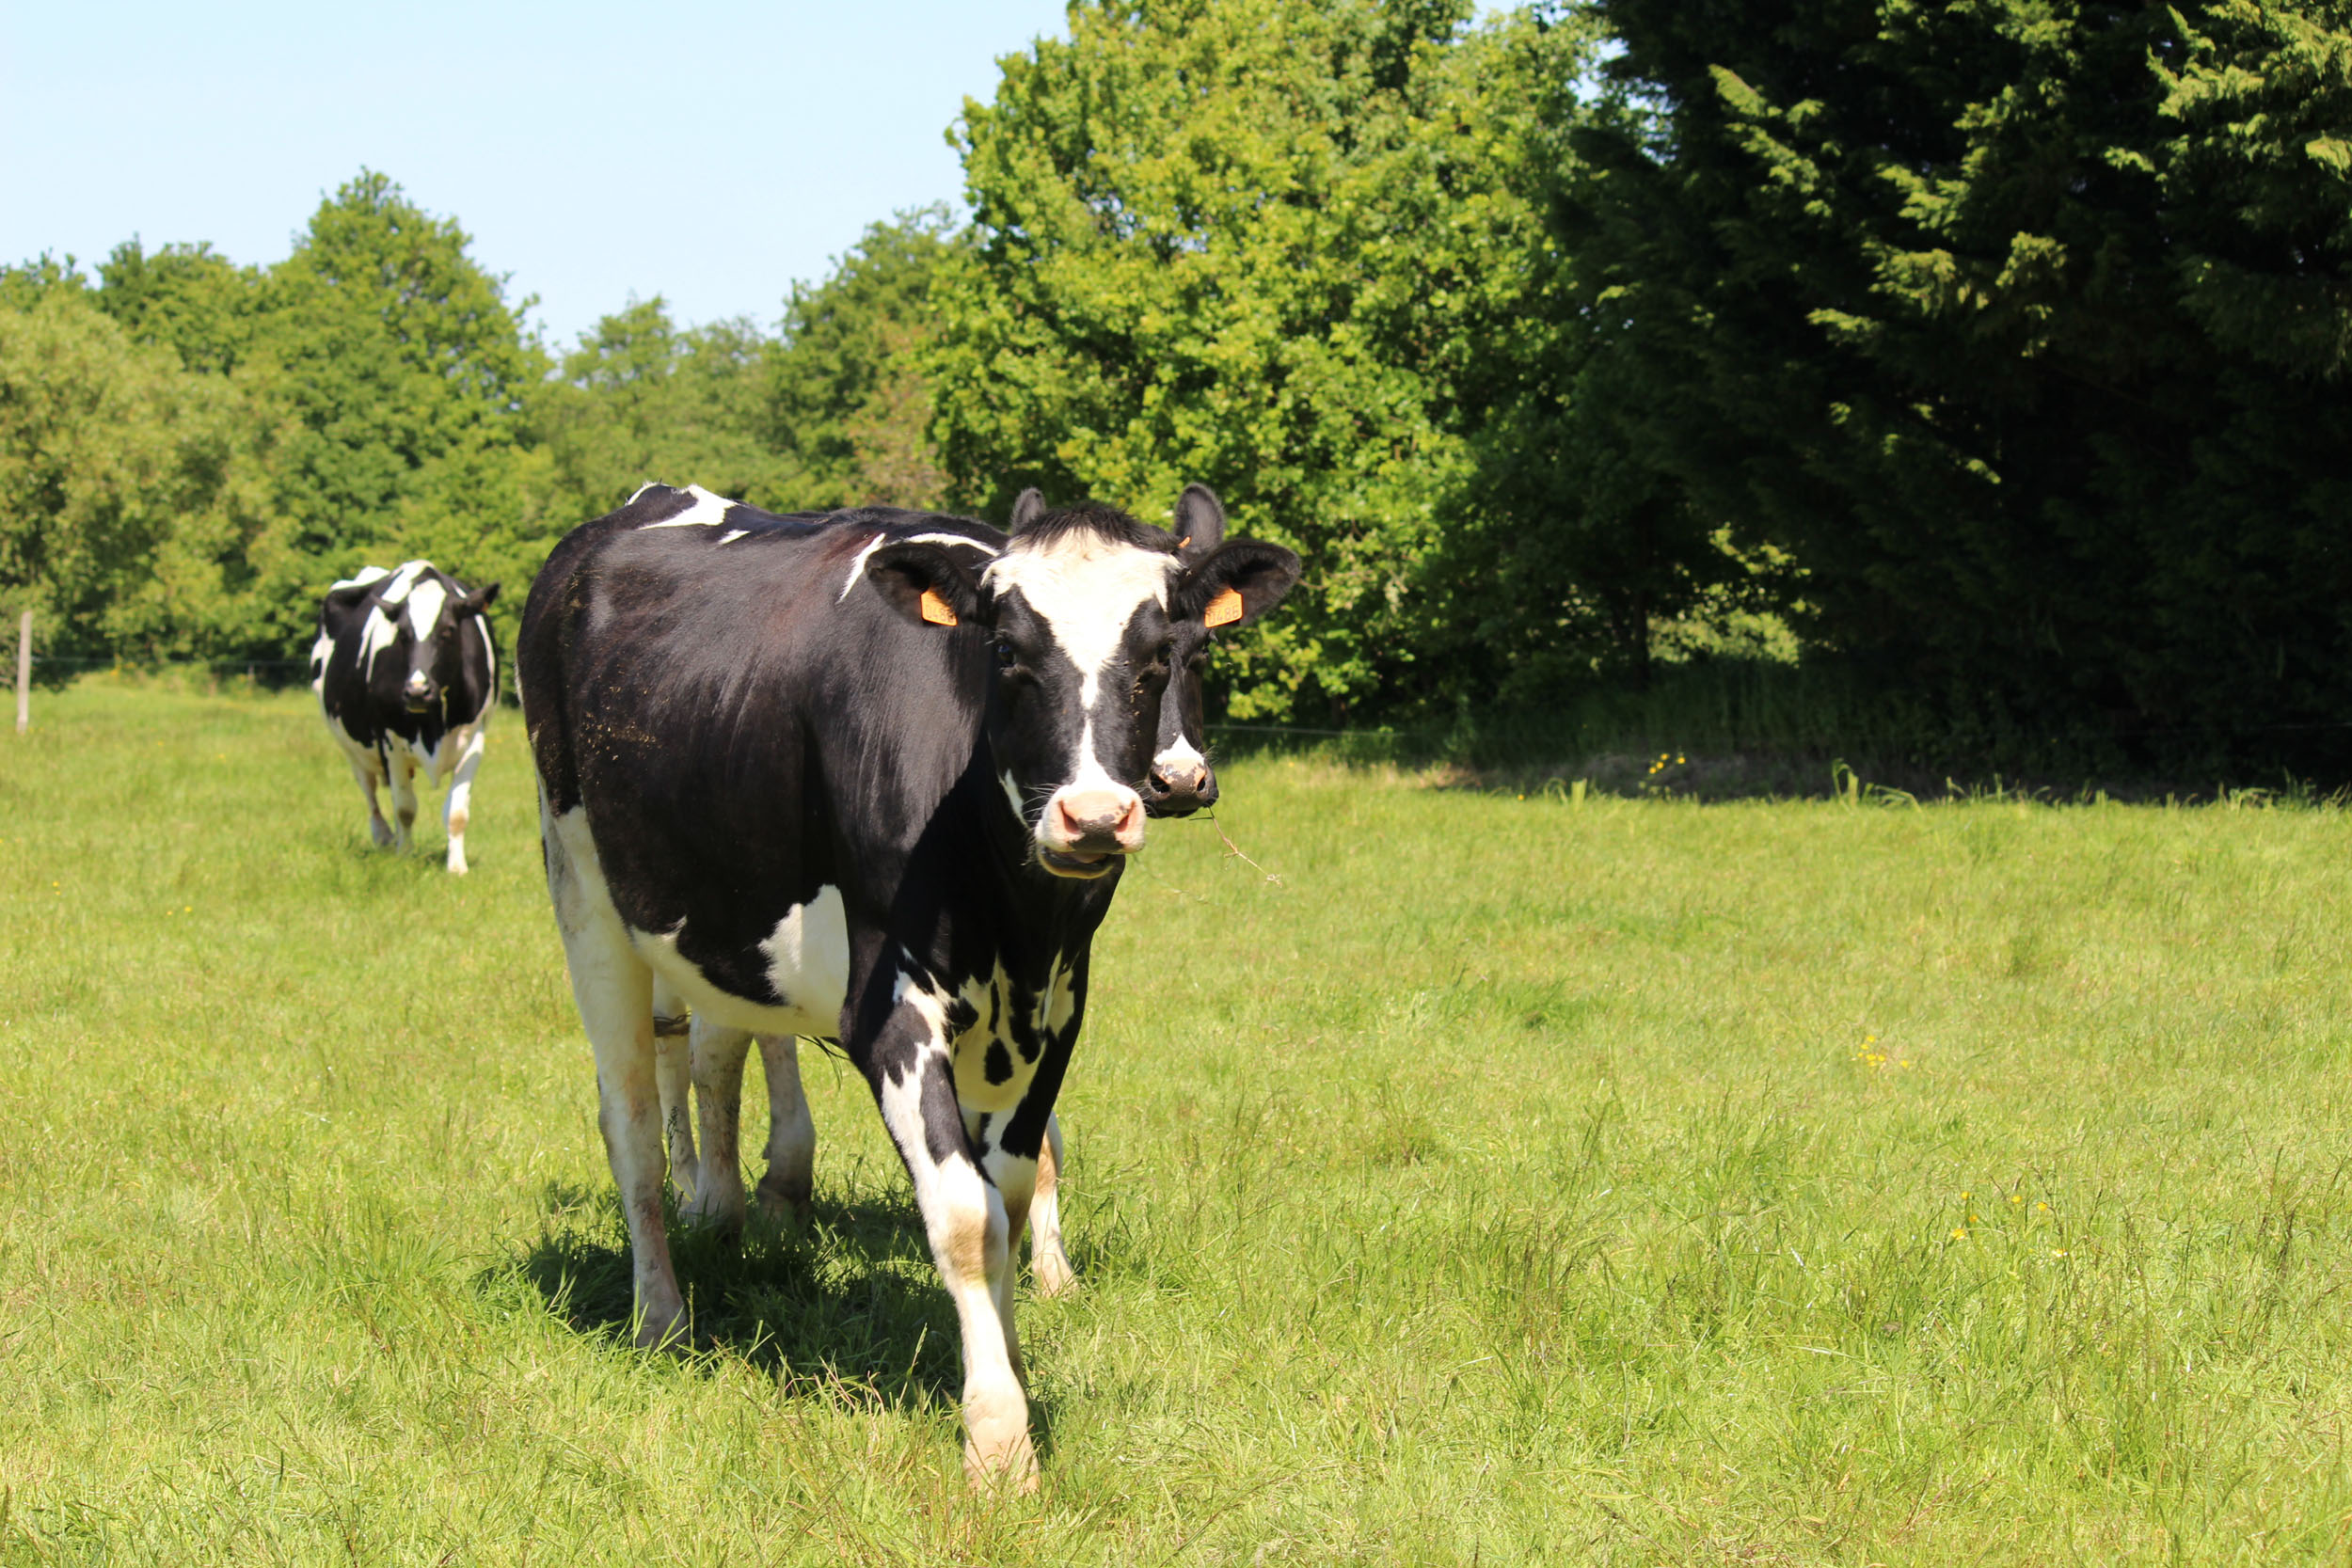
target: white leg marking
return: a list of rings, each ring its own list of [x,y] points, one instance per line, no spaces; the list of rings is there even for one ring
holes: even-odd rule
[[[463,875],[469,871],[463,841],[469,823],[469,800],[472,784],[483,757],[485,741],[485,730],[477,724],[462,728],[462,749],[445,803],[444,816],[448,836],[447,869],[451,874]]]
[[[748,1031],[724,1027],[697,1015],[691,1026],[690,1053],[695,1101],[701,1134],[701,1155],[694,1196],[682,1212],[691,1222],[730,1232],[739,1232],[747,1212],[739,1146],[739,1111],[744,1066],[752,1037]]]
[[[977,1486],[1009,1481],[1028,1491],[1036,1488],[1037,1462],[1028,1429],[1027,1404],[1009,1348],[1009,1323],[999,1308],[1000,1281],[1009,1273],[1009,1224],[1005,1199],[966,1155],[935,1162],[930,1154],[926,1092],[946,1098],[930,1114],[942,1118],[955,1116],[941,1003],[902,979],[900,997],[924,1016],[930,1036],[902,1076],[883,1079],[879,1098],[883,1118],[909,1171],[937,1266],[959,1316],[964,1372],[961,1405],[966,1432],[966,1475]]]
[[[1017,1269],[1013,1261],[1025,1223],[1032,1212],[1041,1162],[1010,1155],[1000,1148],[992,1149],[985,1158],[986,1168],[998,1192],[1007,1215],[1008,1245],[1005,1264],[992,1278],[993,1292],[1002,1327],[1007,1356],[1015,1374],[1025,1389],[1026,1376],[1015,1326],[1015,1287]]]
[[[790,1213],[804,1220],[811,1212],[813,1197],[813,1165],[816,1141],[811,1113],[801,1080],[796,1037],[765,1034],[758,1037],[770,1111],[770,1129],[765,1151],[768,1167],[758,1185],[757,1197],[764,1211],[771,1214]]]
[[[1034,1198],[1029,1212],[1031,1269],[1036,1291],[1041,1297],[1057,1297],[1075,1287],[1076,1279],[1065,1248],[1058,1212],[1058,1190],[1063,1161],[1063,1139],[1057,1114],[1049,1116],[1044,1144],[1036,1168]]]
[[[596,1057],[599,1095],[599,1123],[621,1199],[630,1242],[637,1316],[636,1343],[650,1348],[682,1337],[687,1324],[663,1227],[663,1154],[652,1027],[652,972],[633,948],[606,887],[583,810],[554,818],[542,807],[542,828],[550,894],[564,942],[572,990]]]

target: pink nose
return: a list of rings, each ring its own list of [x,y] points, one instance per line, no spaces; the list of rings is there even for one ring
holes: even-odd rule
[[[1155,761],[1151,767],[1151,780],[1153,785],[1163,793],[1197,793],[1205,780],[1207,768],[1200,763],[1172,759],[1166,761]]]
[[[1122,853],[1141,847],[1146,823],[1141,800],[1133,791],[1095,788],[1067,791],[1057,796],[1053,803],[1051,827],[1068,848],[1108,850],[1114,845]]]

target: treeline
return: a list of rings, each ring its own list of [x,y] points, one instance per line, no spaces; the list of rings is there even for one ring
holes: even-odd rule
[[[948,232],[941,214],[920,214],[876,228],[824,283],[792,293],[781,335],[739,320],[681,329],[658,300],[629,304],[557,358],[528,332],[501,280],[478,266],[456,222],[423,212],[383,174],[364,173],[323,202],[289,258],[270,267],[240,266],[203,245],[120,245],[89,276],[51,259],[0,273],[0,595],[38,610],[44,651],[136,659],[289,657],[308,650],[321,593],[360,564],[425,556],[473,582],[501,579],[519,592],[564,531],[612,508],[649,477],[673,478],[780,504],[830,506],[889,493],[930,503],[942,490],[927,447],[925,387],[903,347],[917,334],[925,278]]]
[[[1834,669],[1901,734],[1982,762],[2257,762],[2352,775],[2352,455],[2344,376],[2352,332],[2352,8],[2332,0],[2167,6],[2003,0],[1933,8],[1859,0],[1589,0],[1479,18],[1456,0],[1081,0],[1069,32],[1006,59],[995,94],[957,121],[971,221],[918,213],[878,225],[828,278],[792,292],[780,323],[678,326],[656,301],[629,306],[561,355],[536,343],[456,229],[368,174],[326,202],[287,261],[256,270],[198,247],[120,248],[89,277],[37,262],[0,280],[0,591],[39,597],[66,646],[145,657],[284,652],[301,642],[316,592],[359,561],[426,553],[462,574],[523,580],[560,532],[656,477],[792,508],[881,499],[996,513],[1025,484],[1155,510],[1193,478],[1217,485],[1241,526],[1300,548],[1311,573],[1283,616],[1226,650],[1223,687],[1233,716],[1413,722],[1546,707],[1697,658],[1795,658]]]

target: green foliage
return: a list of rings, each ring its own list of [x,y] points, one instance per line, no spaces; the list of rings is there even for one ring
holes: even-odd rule
[[[771,505],[789,503],[799,470],[760,438],[767,413],[766,381],[771,345],[749,323],[737,321],[680,331],[659,296],[603,318],[563,360],[559,376],[532,396],[531,433],[552,465],[556,515],[574,523],[608,513],[646,483],[697,483],[721,494]]]
[[[936,432],[957,497],[995,511],[1032,483],[1055,498],[1092,493],[1152,515],[1193,479],[1216,485],[1240,529],[1299,548],[1310,573],[1280,616],[1246,635],[1229,654],[1236,715],[1280,715],[1309,701],[1335,713],[1443,683],[1415,663],[1431,640],[1462,641],[1432,613],[1445,602],[1443,524],[1471,461],[1455,416],[1481,359],[1479,326],[1509,313],[1525,289],[1533,217],[1506,177],[1526,84],[1514,75],[1509,28],[1465,30],[1466,6],[1354,3],[1299,7],[1264,0],[1109,0],[1071,8],[1071,36],[1008,58],[993,103],[968,104],[960,133],[977,237],[946,263],[931,297],[940,313]]]
[[[50,289],[28,309],[0,309],[0,600],[35,610],[41,646],[56,652],[130,648],[151,656],[209,650],[235,618],[218,563],[259,532],[260,489],[243,453],[234,396],[220,381],[185,372],[168,351],[138,344],[76,291]]]
[[[965,243],[946,208],[933,205],[873,225],[825,280],[795,285],[787,301],[780,337],[769,359],[769,440],[799,467],[799,508],[847,506],[875,501],[914,507],[939,506],[945,499],[945,480],[930,438],[931,387],[922,360],[933,330],[928,293],[944,259]]]
[[[778,510],[827,508],[875,501],[912,506],[938,505],[943,486],[928,441],[929,388],[917,359],[930,331],[925,294],[940,257],[955,243],[944,210],[927,209],[874,225],[823,281],[795,286],[774,339],[741,319],[680,330],[659,296],[605,318],[563,361],[559,375],[530,400],[530,437],[552,464],[556,515],[579,521],[609,511],[647,482],[696,484]]]
[[[256,347],[257,372],[286,421],[271,467],[306,577],[267,595],[278,641],[291,645],[314,620],[316,594],[366,560],[395,560],[430,551],[437,565],[471,581],[534,562],[561,531],[543,525],[525,501],[517,414],[545,368],[502,296],[502,284],[470,261],[463,230],[417,208],[383,175],[364,172],[322,205],[291,257],[270,271]]]
[[[188,370],[230,374],[249,356],[264,300],[265,275],[261,268],[238,266],[204,244],[167,245],[151,255],[137,238],[119,245],[99,270],[103,283],[91,301],[124,326],[135,340],[169,346]]]
[[[2338,752],[2315,738],[2352,704],[2352,560],[2338,544],[2352,481],[2352,419],[2339,376],[2348,323],[2346,166],[2332,156],[2345,114],[2346,11],[2339,4],[2159,6],[2004,0],[1953,6],[1598,2],[1624,48],[1609,69],[1629,92],[1628,112],[1581,130],[1562,227],[1583,306],[1638,325],[1650,372],[1677,395],[1637,404],[1629,449],[1743,540],[1781,544],[1803,570],[1804,630],[1896,685],[1932,695],[1978,750],[2026,757],[2098,734],[2147,757],[2196,747],[2308,760]]]

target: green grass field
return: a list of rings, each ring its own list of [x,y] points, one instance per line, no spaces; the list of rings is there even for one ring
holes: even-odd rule
[[[368,848],[358,799],[303,694],[213,698],[90,682],[38,704],[36,731],[0,752],[0,1560],[12,1562],[717,1563],[2305,1562],[2344,1557],[2350,1524],[2352,999],[2344,876],[2352,821],[2343,811],[1518,800],[1296,760],[1230,767],[1222,828],[1279,882],[1229,856],[1206,823],[1156,824],[1099,945],[1091,1022],[1065,1101],[1076,1296],[1022,1306],[1045,1471],[1035,1498],[977,1497],[961,1480],[954,1324],[868,1096],[846,1067],[811,1056],[819,1147],[817,1222],[679,1248],[702,1348],[683,1359],[628,1349],[625,1245],[539,868],[528,768],[514,713],[494,724],[463,880],[438,870],[438,828],[405,860]]]

